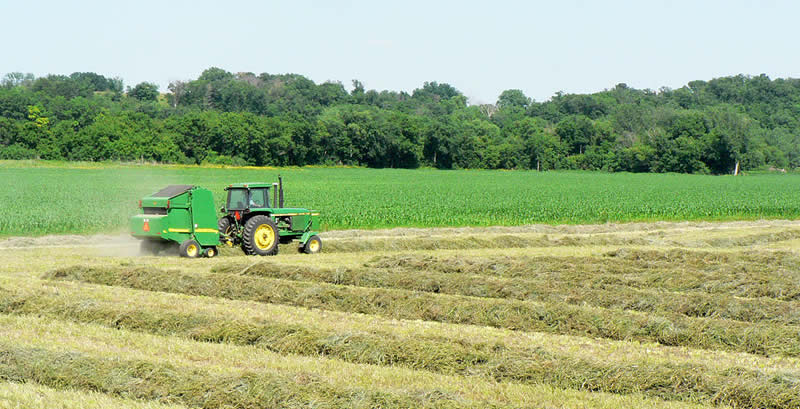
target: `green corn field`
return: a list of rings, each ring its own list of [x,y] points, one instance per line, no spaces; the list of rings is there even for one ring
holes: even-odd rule
[[[117,233],[125,231],[128,217],[137,212],[137,200],[169,184],[197,184],[212,190],[220,207],[226,185],[237,182],[275,181],[279,174],[284,177],[287,205],[309,207],[322,212],[322,230],[367,229],[390,227],[423,227],[625,222],[638,221],[791,219],[800,216],[800,174],[757,174],[734,177],[673,174],[644,174],[569,172],[501,171],[458,171],[343,168],[214,168],[169,166],[79,165],[32,162],[0,162],[0,201],[5,209],[0,214],[0,236],[76,233]]]

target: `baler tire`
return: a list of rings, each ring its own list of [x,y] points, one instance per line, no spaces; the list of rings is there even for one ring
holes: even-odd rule
[[[201,248],[198,242],[192,239],[188,239],[181,243],[179,250],[179,255],[182,257],[192,258],[196,258],[202,255]]]
[[[204,256],[208,258],[212,258],[218,255],[218,251],[216,246],[209,246],[204,253]]]
[[[258,255],[262,256],[275,255],[278,253],[279,236],[277,225],[270,217],[262,215],[252,216],[246,223],[243,232],[243,249],[247,255]],[[265,226],[272,231],[272,241],[270,245],[263,249],[257,245],[256,231]]]
[[[302,248],[303,253],[310,254],[314,254],[319,253],[322,249],[322,242],[318,235],[313,235],[307,240],[305,244]]]

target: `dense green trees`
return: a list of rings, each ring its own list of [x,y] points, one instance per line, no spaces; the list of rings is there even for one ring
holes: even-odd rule
[[[129,89],[127,92],[128,96],[135,98],[142,101],[156,101],[159,95],[158,89],[158,85],[152,83],[144,82],[141,83],[136,85],[133,89]]]
[[[800,80],[738,76],[691,82],[681,89],[637,90],[622,84],[596,94],[578,95],[560,93],[539,104],[517,89],[502,91],[495,105],[469,106],[466,97],[448,83],[427,82],[411,93],[369,90],[356,80],[350,92],[337,82],[316,83],[298,74],[234,73],[211,67],[194,80],[171,82],[166,93],[160,95],[157,84],[143,82],[123,92],[123,81],[88,72],[40,77],[18,73],[7,74],[0,83],[0,159],[106,160],[265,165],[343,164],[376,167],[413,167],[515,169],[591,169],[607,171],[729,173],[739,164],[742,169],[800,167]]]

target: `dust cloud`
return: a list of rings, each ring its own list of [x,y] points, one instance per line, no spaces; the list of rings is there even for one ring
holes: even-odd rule
[[[13,237],[0,240],[0,249],[20,249],[43,248],[72,247],[82,247],[91,248],[96,256],[121,257],[134,257],[140,255],[140,241],[127,234],[119,234],[117,235],[50,235],[35,237]]]

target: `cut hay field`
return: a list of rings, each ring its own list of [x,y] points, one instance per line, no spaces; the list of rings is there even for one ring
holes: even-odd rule
[[[794,219],[800,217],[800,174],[756,174],[737,177],[667,174],[615,174],[576,172],[490,171],[458,171],[340,168],[220,168],[0,161],[0,237],[79,233],[122,233],[140,198],[170,184],[197,184],[211,189],[221,206],[224,186],[237,182],[274,181],[279,173],[286,179],[287,205],[309,207],[322,211],[322,230],[369,229],[393,227],[510,226],[538,223],[561,224],[649,221]]]
[[[55,236],[0,241],[0,407],[23,408],[457,408],[799,408],[800,399],[800,221],[687,222],[329,231],[322,234],[325,252],[313,256],[298,254],[287,246],[277,257],[246,257],[229,248],[214,260],[135,256],[136,243],[119,236]]]

